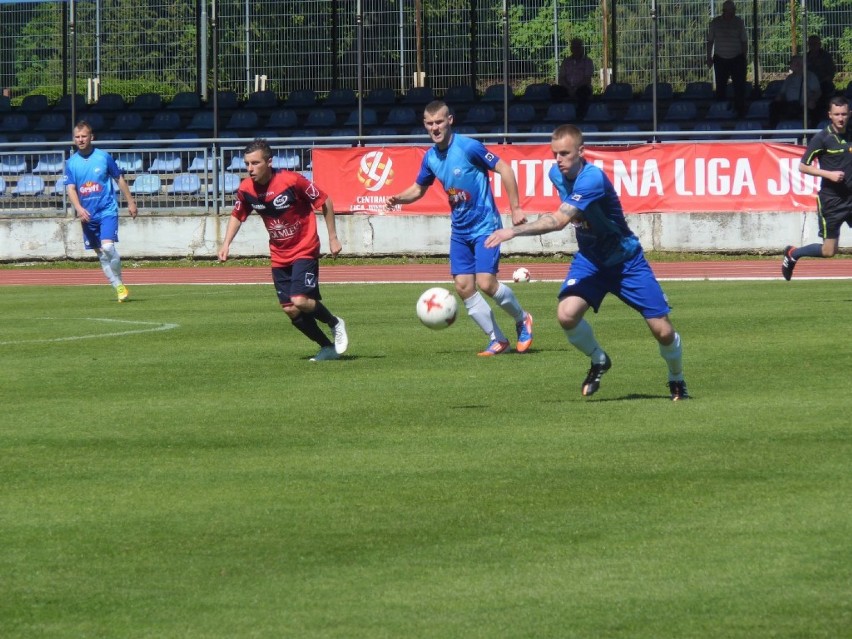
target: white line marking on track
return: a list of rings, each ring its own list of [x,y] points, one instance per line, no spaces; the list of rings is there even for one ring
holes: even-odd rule
[[[114,319],[108,318],[67,318],[43,317],[36,320],[77,321],[84,321],[108,323],[140,325],[149,327],[131,330],[116,331],[87,335],[82,335],[52,338],[21,340],[0,341],[0,345],[10,345],[34,343],[45,343],[60,342],[123,336],[128,335],[171,330],[181,327],[175,323],[169,323]]]

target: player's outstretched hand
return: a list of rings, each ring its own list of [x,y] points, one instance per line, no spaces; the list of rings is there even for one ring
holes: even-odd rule
[[[492,248],[497,246],[503,242],[512,239],[514,236],[514,230],[509,228],[495,230],[485,241],[485,248]]]

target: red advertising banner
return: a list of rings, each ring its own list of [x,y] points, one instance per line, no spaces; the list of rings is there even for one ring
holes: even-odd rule
[[[784,143],[703,143],[644,144],[627,147],[585,147],[585,158],[602,168],[612,180],[627,214],[659,212],[791,212],[815,211],[819,179],[798,172],[797,168],[804,150],[801,146]],[[437,181],[420,201],[390,212],[385,209],[385,199],[409,187],[414,181],[428,146],[389,146],[339,149],[315,148],[313,154],[313,176],[319,186],[331,194],[337,213],[408,214],[449,214],[449,207],[445,193]],[[488,145],[490,149],[512,166],[518,182],[522,209],[531,213],[553,211],[558,205],[558,195],[547,177],[553,160],[549,145]],[[508,214],[508,205],[499,175],[492,174],[492,186],[499,209]]]

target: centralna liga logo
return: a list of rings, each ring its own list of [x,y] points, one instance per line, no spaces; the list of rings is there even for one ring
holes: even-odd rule
[[[386,157],[382,150],[377,150],[366,153],[361,157],[358,174],[358,179],[368,191],[379,191],[386,185],[390,185],[393,180],[393,163],[390,157]]]

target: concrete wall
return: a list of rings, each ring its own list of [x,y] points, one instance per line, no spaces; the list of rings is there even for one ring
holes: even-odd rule
[[[674,214],[628,215],[629,223],[647,250],[678,252],[780,252],[786,244],[798,245],[818,241],[816,213],[760,213]],[[447,255],[450,222],[446,216],[356,215],[337,215],[337,230],[347,256],[417,255]],[[122,216],[119,229],[120,251],[124,258],[213,258],[228,223],[228,215],[142,215],[135,220]],[[71,217],[11,217],[0,219],[0,261],[11,261],[78,259],[86,256],[78,221]],[[573,231],[566,230],[542,236],[517,238],[504,246],[504,254],[550,254],[576,250]],[[249,218],[232,245],[232,258],[268,255],[267,235],[260,220]],[[318,224],[325,252],[327,245],[324,222],[320,217]],[[511,224],[507,216],[503,223]]]

